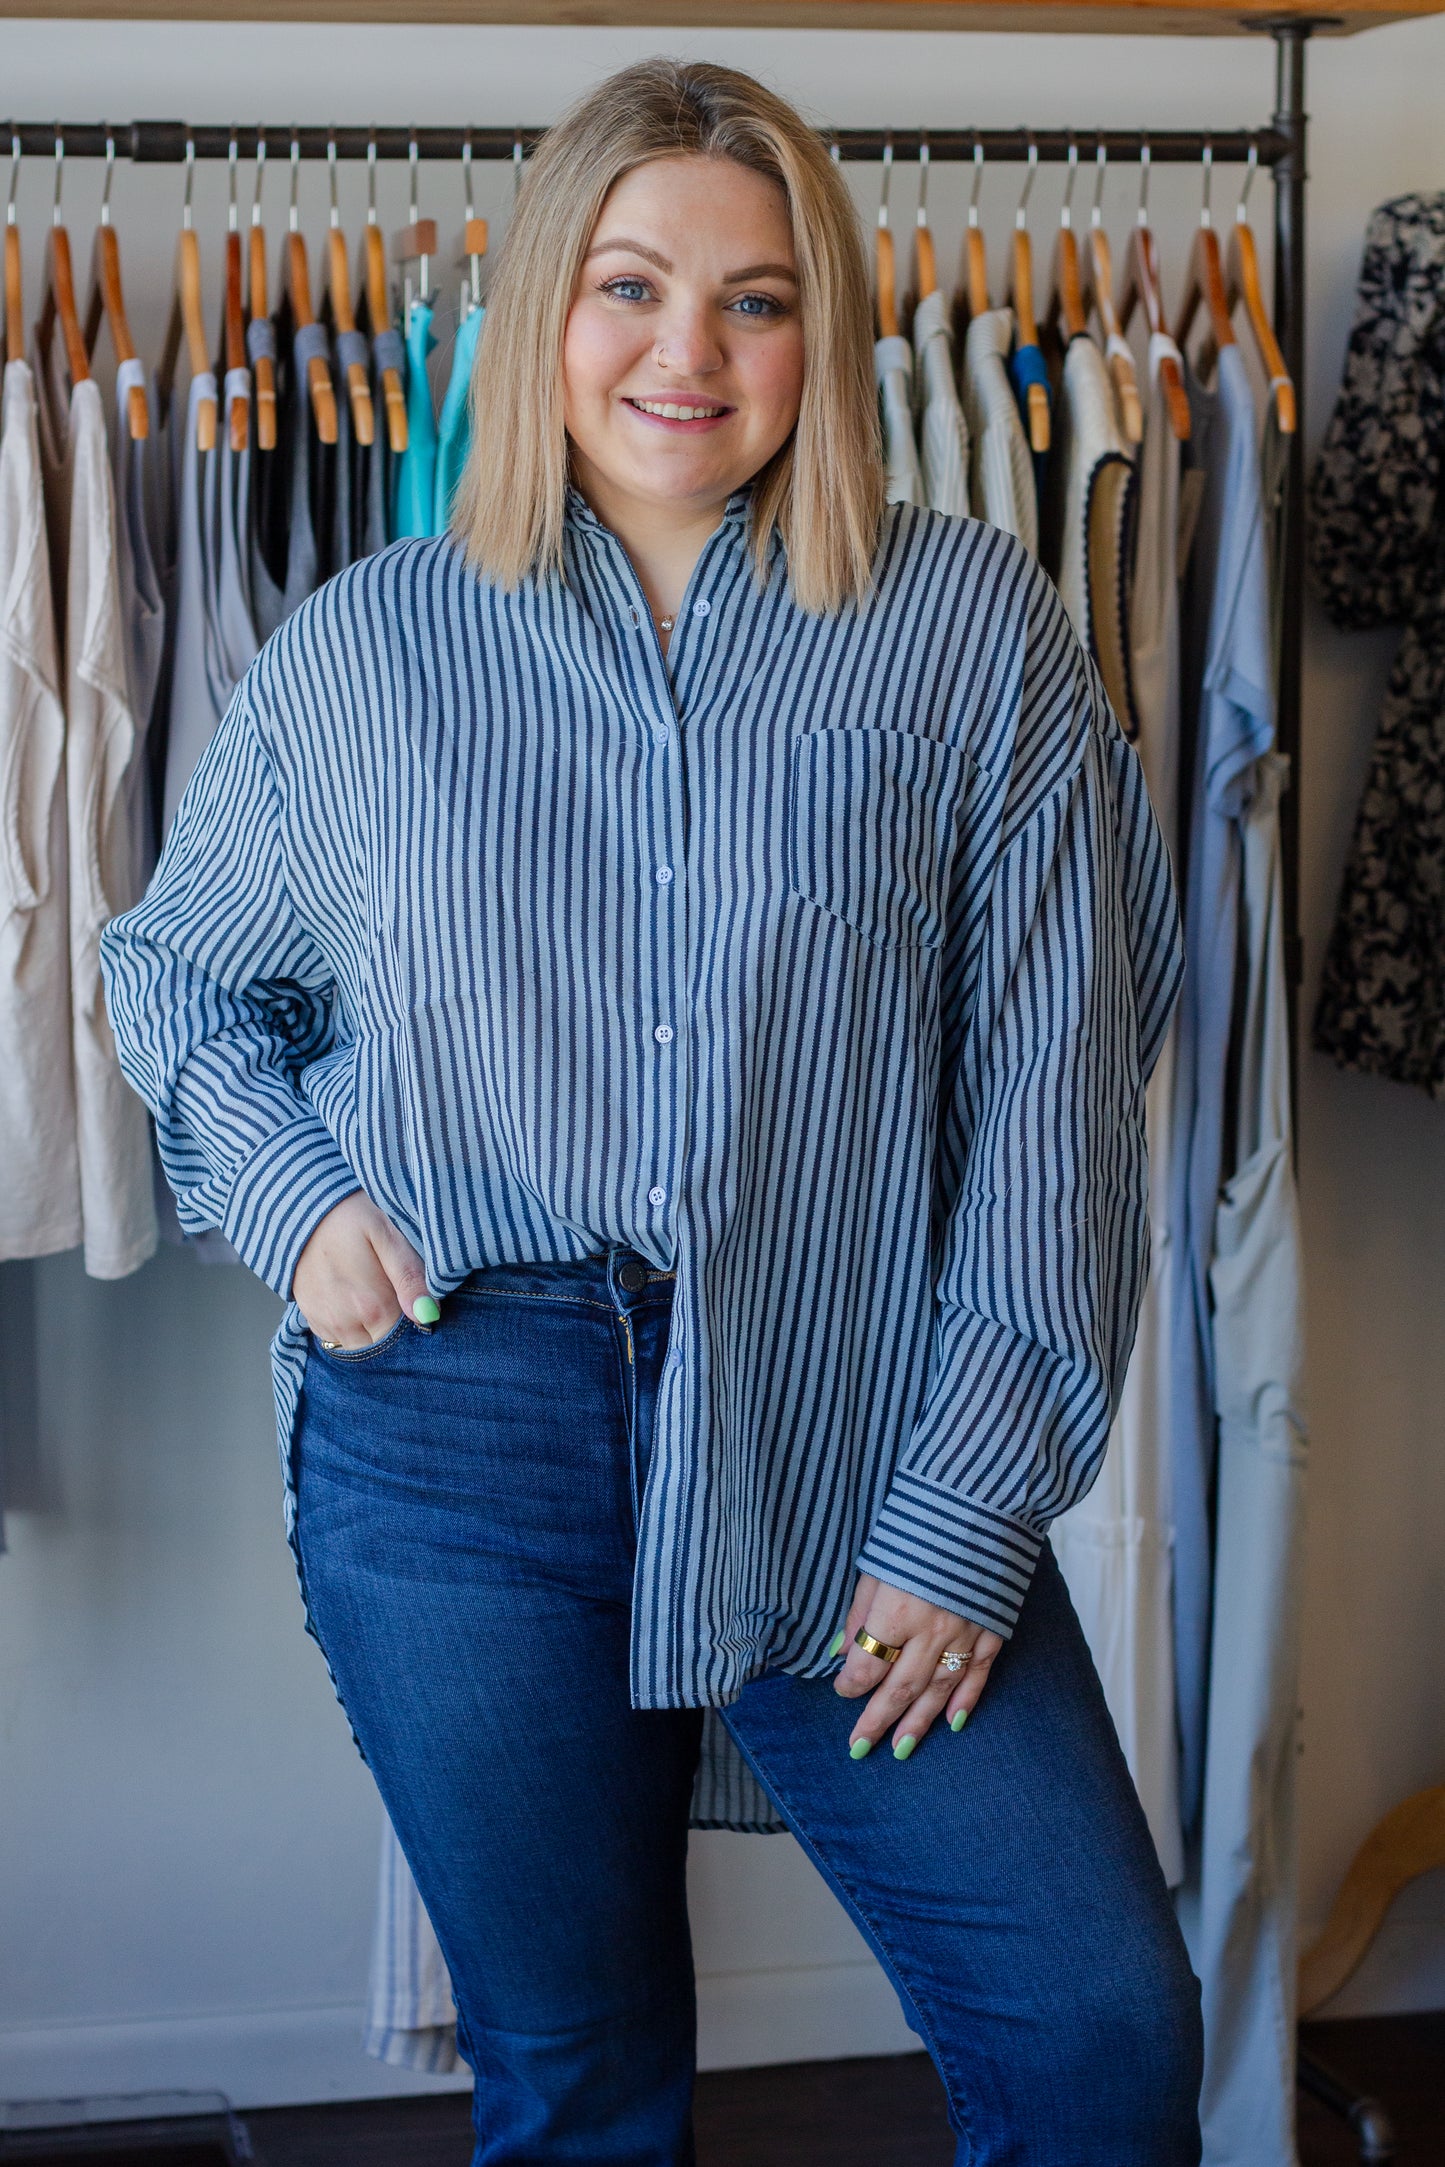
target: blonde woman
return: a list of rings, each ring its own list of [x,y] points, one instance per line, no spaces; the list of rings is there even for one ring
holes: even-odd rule
[[[1142,1098],[1180,972],[1173,892],[1138,768],[1052,588],[1017,542],[976,522],[884,503],[864,253],[846,187],[816,135],[760,84],[723,67],[652,61],[607,80],[553,128],[532,159],[499,260],[474,382],[474,455],[449,536],[399,542],[327,584],[267,643],[194,778],[148,896],[107,933],[107,991],[127,1073],[152,1106],[184,1224],[220,1227],[288,1305],[273,1350],[288,1511],[308,1614],[446,1953],[475,2084],[476,2162],[688,2163],[695,2010],[683,1876],[689,1823],[791,1827],[878,1953],[945,2083],[961,2163],[1178,2167],[1198,2161],[1199,1999],[1155,1855],[1045,1531],[1098,1471],[1147,1263]]]

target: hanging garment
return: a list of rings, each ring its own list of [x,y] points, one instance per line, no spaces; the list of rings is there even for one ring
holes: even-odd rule
[[[262,643],[328,575],[327,556],[334,528],[336,446],[322,443],[314,422],[308,370],[311,358],[328,356],[330,343],[324,325],[295,328],[288,296],[272,323],[260,318],[247,326],[247,345],[253,369],[258,354],[270,352],[275,370],[277,406],[276,445],[269,453],[256,448],[251,465],[250,593],[256,638]]]
[[[370,373],[370,342],[361,331],[332,332],[331,370],[336,390],[337,440],[334,456],[333,528],[327,553],[331,570],[338,571],[367,553],[366,534],[367,476],[376,447],[362,444],[356,434],[349,390],[349,373],[353,364]],[[385,413],[373,406],[374,429],[384,433]]]
[[[177,543],[174,625],[171,644],[166,757],[161,839],[168,835],[179,801],[223,714],[225,702],[219,698],[224,675],[217,655],[211,596],[214,580],[212,554],[217,540],[215,472],[224,424],[219,425],[217,447],[203,453],[198,446],[198,412],[202,401],[218,402],[215,375],[207,370],[190,380],[179,457],[175,522]]]
[[[1038,516],[1032,457],[1021,423],[1006,364],[1013,340],[1013,312],[999,308],[971,318],[965,337],[964,372],[964,405],[971,446],[970,500],[975,515],[1016,536],[1036,555],[1038,548]]]
[[[139,360],[131,359],[117,366],[114,442],[114,487],[117,527],[117,569],[126,642],[128,693],[138,744],[127,773],[126,789],[137,893],[144,887],[157,860],[159,840],[150,783],[151,735],[157,718],[158,696],[166,648],[166,614],[156,517],[158,391]],[[151,433],[144,439],[132,439],[126,418],[129,395],[134,386],[146,389]],[[166,485],[163,467],[158,482]]]
[[[398,538],[426,536],[433,532],[438,438],[427,359],[437,344],[432,334],[433,304],[416,300],[412,305],[406,336],[407,449],[395,463],[394,498],[390,521],[391,532]]]
[[[1169,1340],[1175,1257],[1172,1221],[1173,1083],[1178,1031],[1172,1021],[1146,1093],[1145,1122],[1149,1158],[1151,1263],[1123,1393],[1100,1475],[1083,1499],[1053,1523],[1050,1535],[1094,1659],[1168,1886],[1184,1877],[1173,1649],[1171,1433]],[[1137,555],[1129,628],[1137,725],[1136,745],[1159,825],[1172,851],[1178,820],[1179,692],[1177,561],[1179,446],[1168,419],[1158,372],[1161,351],[1151,349],[1145,432],[1141,450],[1136,519]]]
[[[463,318],[456,333],[450,374],[439,421],[435,504],[433,524],[434,532],[443,532],[449,524],[456,492],[466,465],[471,439],[469,398],[473,366],[485,316],[484,308],[477,305]]]
[[[117,568],[116,511],[104,408],[98,384],[85,378],[65,395],[59,340],[52,342],[48,369],[35,371],[38,435],[52,548],[65,553],[66,585],[60,632],[64,698],[71,1033],[84,1259],[88,1275],[108,1280],[132,1273],[156,1248],[151,1131],[145,1108],[122,1076],[103,993],[99,958],[101,933],[111,916],[133,904],[138,893],[126,778],[139,741],[129,701],[126,635]]]
[[[208,604],[215,632],[211,660],[218,674],[214,689],[219,710],[223,714],[238,681],[258,651],[250,577],[250,447],[233,452],[223,428],[218,437],[205,488],[208,531]],[[250,405],[252,387],[249,368],[236,368],[224,376],[220,414],[229,414],[233,400]]]
[[[1312,475],[1309,549],[1316,583],[1333,622],[1345,628],[1403,624],[1342,884],[1314,1021],[1313,1042],[1342,1066],[1391,1078],[1445,1099],[1445,735],[1445,263],[1445,194],[1409,195],[1386,204],[1370,220],[1342,388]]]
[[[1127,615],[1128,543],[1135,470],[1115,415],[1115,397],[1105,360],[1086,332],[1071,339],[1065,353],[1041,533],[1041,552],[1078,632],[1099,665],[1111,703],[1127,735],[1134,737],[1137,728],[1129,670]]]
[[[1181,703],[1190,777],[1184,862],[1186,974],[1179,1007],[1174,1114],[1172,1219],[1176,1261],[1171,1330],[1172,1493],[1175,1529],[1175,1659],[1181,1745],[1180,1805],[1186,1837],[1200,1809],[1205,1738],[1212,1545],[1209,1499],[1214,1465],[1214,1384],[1208,1284],[1224,1149],[1225,1084],[1234,988],[1241,836],[1258,757],[1272,745],[1274,702],[1268,627],[1268,579],[1254,403],[1240,349],[1231,343],[1219,353],[1217,392],[1206,392],[1185,364],[1191,414],[1190,452],[1202,462],[1203,492],[1184,579],[1181,621]]]
[[[377,433],[367,464],[362,554],[374,554],[394,538],[390,528],[391,508],[395,500],[399,456],[391,451],[387,425],[383,378],[385,370],[394,369],[403,385],[406,381],[406,348],[399,332],[389,327],[373,333],[371,340],[371,386]]]
[[[912,354],[907,341],[897,334],[876,339],[874,353],[884,456],[887,473],[887,503],[922,504],[923,489],[913,428]]]
[[[1029,391],[1033,388],[1041,388],[1051,410],[1053,403],[1053,389],[1046,362],[1039,346],[1034,343],[1015,343],[1008,357],[1008,370],[1020,416],[1022,430],[1029,449],[1036,503],[1042,507],[1047,489],[1050,452],[1033,452],[1028,420]]]
[[[966,517],[970,510],[968,486],[969,458],[968,430],[956,386],[952,341],[945,317],[945,296],[938,288],[917,303],[912,329],[914,359],[913,380],[921,469],[921,500],[933,510]]]
[[[75,1247],[83,1237],[70,1015],[65,733],[33,376],[29,363],[18,359],[5,365],[0,423],[0,1168],[0,1259],[36,1257]]]
[[[1243,1019],[1239,1047],[1238,1164],[1220,1194],[1211,1273],[1219,1451],[1209,1703],[1201,1838],[1176,1905],[1202,1991],[1206,2059],[1201,2099],[1205,2167],[1297,2167],[1293,2135],[1296,2049],[1296,1733],[1307,1443],[1302,1408],[1303,1345],[1300,1235],[1292,1164],[1278,803],[1289,763],[1273,753],[1260,757],[1242,836]]]
[[[366,2014],[362,2037],[363,2051],[387,2064],[439,2074],[459,2067],[455,2004],[449,1972],[432,1924],[389,1820],[383,1815],[381,1852]]]

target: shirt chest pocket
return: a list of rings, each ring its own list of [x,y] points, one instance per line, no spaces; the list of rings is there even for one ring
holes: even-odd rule
[[[800,734],[792,743],[787,815],[788,884],[794,892],[846,922],[875,945],[939,947],[945,938],[949,881],[967,781],[976,763],[960,748],[910,732],[874,727],[838,727]]]

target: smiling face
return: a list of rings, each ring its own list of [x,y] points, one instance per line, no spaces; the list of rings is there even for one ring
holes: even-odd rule
[[[803,343],[796,264],[786,200],[778,185],[730,160],[689,155],[658,158],[629,171],[614,185],[603,204],[574,288],[563,342],[564,412],[577,482],[596,509],[713,514],[782,447],[797,420],[803,380]]]

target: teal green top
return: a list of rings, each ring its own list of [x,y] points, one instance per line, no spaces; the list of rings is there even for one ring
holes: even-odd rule
[[[449,524],[451,508],[470,449],[469,389],[473,365],[485,315],[484,307],[476,305],[460,324],[455,339],[450,375],[440,415],[435,484],[433,531],[441,534]]]
[[[426,360],[437,344],[432,335],[433,303],[418,300],[412,306],[406,333],[408,447],[396,463],[391,525],[393,538],[428,536],[435,531],[433,520],[438,437]]]

